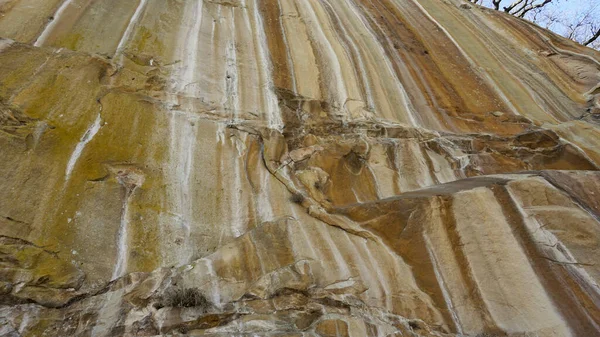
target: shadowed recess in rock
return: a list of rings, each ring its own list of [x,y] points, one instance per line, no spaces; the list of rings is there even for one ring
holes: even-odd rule
[[[0,336],[153,336],[158,335],[356,337],[425,336],[594,336],[600,334],[600,255],[600,54],[516,18],[457,0],[46,0],[0,0],[0,277]]]

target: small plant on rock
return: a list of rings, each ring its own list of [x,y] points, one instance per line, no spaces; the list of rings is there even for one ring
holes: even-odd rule
[[[213,306],[211,302],[206,298],[198,288],[177,288],[173,289],[168,289],[163,295],[160,300],[160,307],[196,307],[200,308],[205,312],[209,310]]]
[[[300,193],[293,193],[291,197],[290,196],[290,201],[291,201],[298,204],[302,204],[304,202],[305,196]]]
[[[476,337],[496,337],[498,336],[487,332],[482,332],[475,336]]]

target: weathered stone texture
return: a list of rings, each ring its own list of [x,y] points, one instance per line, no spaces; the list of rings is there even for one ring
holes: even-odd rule
[[[158,335],[322,337],[449,336],[595,336],[600,334],[600,111],[600,54],[518,19],[454,0],[0,0],[0,336],[154,336]]]

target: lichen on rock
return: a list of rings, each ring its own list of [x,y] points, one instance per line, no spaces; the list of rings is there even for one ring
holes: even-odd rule
[[[600,240],[600,153],[599,112],[600,54],[518,19],[455,0],[163,0],[0,0],[0,336],[145,336],[168,335],[217,336],[592,336],[600,334],[599,250]]]

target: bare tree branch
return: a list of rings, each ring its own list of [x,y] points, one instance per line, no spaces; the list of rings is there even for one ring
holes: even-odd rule
[[[490,7],[496,10],[502,10],[507,13],[514,16],[526,19],[562,35],[583,45],[589,46],[593,48],[600,49],[600,3],[591,3],[588,5],[583,5],[566,13],[561,8],[556,5],[570,0],[466,0],[472,3]]]
[[[587,46],[591,44],[599,38],[600,38],[600,27],[593,36],[588,40],[583,43],[583,45]]]
[[[516,13],[513,10],[518,6],[522,6],[519,8],[522,8],[527,5],[529,1],[533,1],[531,0],[515,0],[512,4],[508,6],[503,8],[506,13],[512,14]]]
[[[533,4],[527,7],[524,7],[520,13],[518,15],[519,17],[523,17],[529,12],[532,10],[543,7],[544,6],[550,3],[553,0],[545,0],[544,2],[537,4]]]

